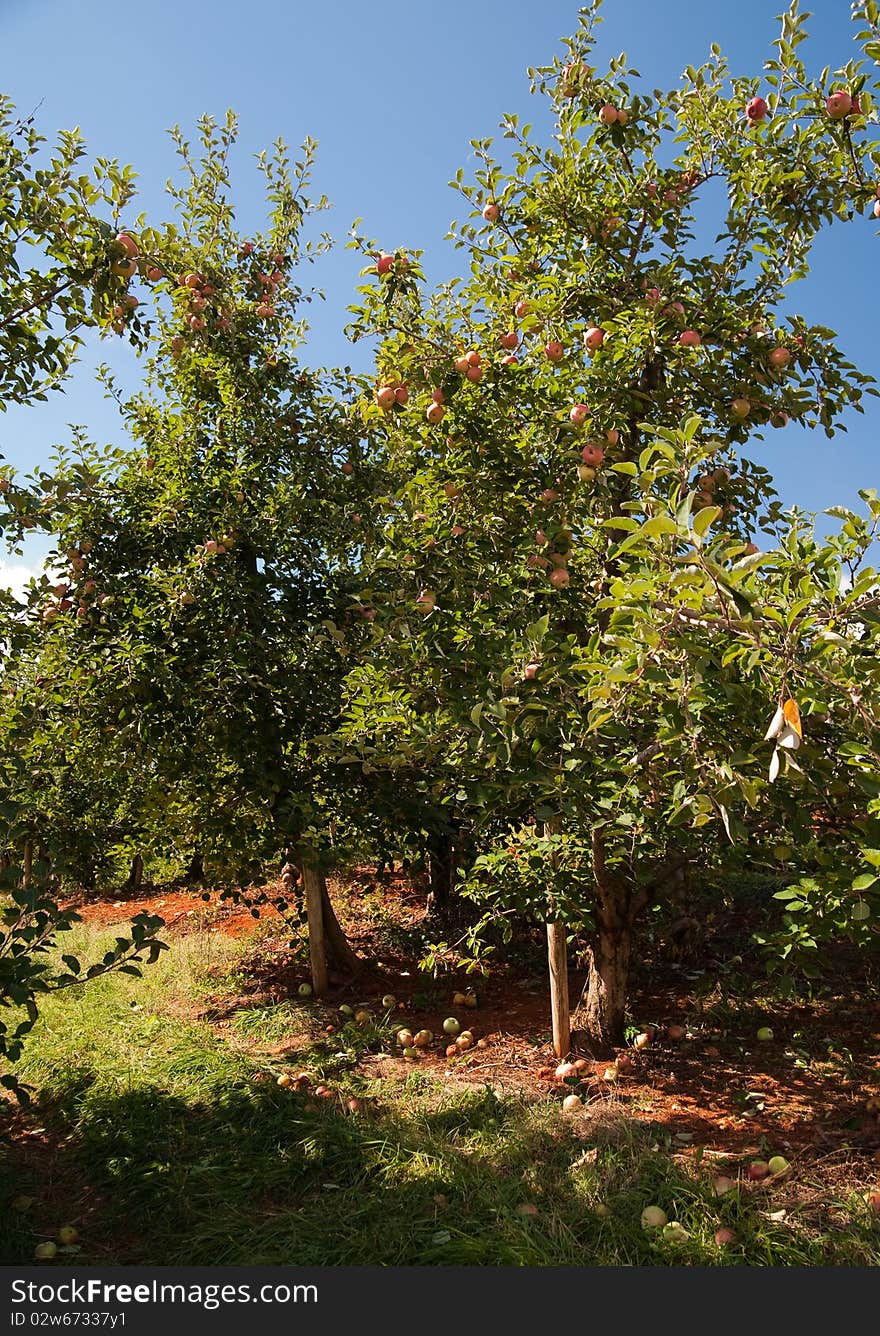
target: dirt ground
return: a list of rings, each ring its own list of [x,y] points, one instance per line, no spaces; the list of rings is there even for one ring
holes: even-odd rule
[[[648,1048],[620,1050],[613,1081],[607,1058],[597,1062],[586,1054],[577,1089],[588,1101],[619,1113],[626,1111],[665,1130],[685,1153],[749,1156],[761,1152],[880,1161],[880,1119],[870,1101],[880,1101],[880,1004],[856,994],[809,1003],[774,1003],[771,1016],[746,1001],[740,1009],[699,1001],[688,989],[686,975],[672,967],[661,987],[654,976],[634,979],[633,1014],[652,1035]],[[450,1061],[439,1044],[419,1059],[425,1071],[455,1082],[487,1083],[553,1099],[570,1092],[555,1079],[556,1062],[550,1044],[546,980],[501,966],[484,978],[435,981],[418,971],[416,962],[387,943],[388,922],[402,935],[420,927],[425,902],[399,874],[371,886],[364,910],[360,894],[337,884],[333,889],[349,939],[369,964],[356,980],[335,979],[332,995],[320,1004],[309,1003],[312,1028],[331,1035],[339,1024],[339,1004],[363,1005],[380,1015],[379,997],[393,992],[400,1021],[441,1035],[443,1018],[453,1013],[453,992],[474,986],[479,1001],[476,1010],[456,1009],[460,1020],[473,1031],[479,1045]],[[232,1009],[295,998],[298,985],[307,980],[306,962],[273,934],[272,920],[288,935],[274,910],[264,908],[260,919],[240,905],[202,900],[193,891],[146,890],[139,898],[85,901],[76,905],[84,920],[110,925],[144,909],[166,919],[168,937],[198,931],[240,938],[269,927],[245,962],[249,991],[208,1015],[222,1029]],[[376,1075],[404,1079],[411,1065],[395,1053],[372,1059]],[[569,986],[573,1001],[580,997],[585,975],[573,970]],[[773,1041],[759,1041],[755,1034],[762,1025],[772,1025]],[[668,1026],[684,1027],[683,1038],[670,1038]]]

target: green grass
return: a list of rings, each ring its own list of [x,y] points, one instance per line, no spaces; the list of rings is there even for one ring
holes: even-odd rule
[[[67,1222],[78,1226],[81,1263],[219,1264],[620,1265],[867,1265],[880,1263],[880,1230],[857,1200],[828,1203],[828,1218],[770,1220],[765,1199],[747,1194],[713,1198],[709,1171],[696,1173],[674,1158],[658,1129],[621,1116],[590,1124],[563,1118],[555,1101],[530,1102],[480,1085],[449,1090],[423,1070],[413,1070],[404,1082],[369,1080],[358,1064],[363,1051],[382,1047],[382,1023],[315,1038],[307,1051],[309,1008],[288,1004],[234,1012],[224,1033],[198,1019],[198,1010],[219,994],[240,992],[239,943],[195,934],[175,942],[172,952],[140,981],[114,977],[49,999],[20,1072],[37,1090],[36,1106],[7,1141],[0,1169],[0,1261],[29,1262],[35,1245]],[[324,1104],[275,1084],[286,1058],[258,1050],[290,1034],[301,1048],[295,1059],[342,1093],[377,1101],[352,1115],[342,1099]],[[691,1236],[685,1243],[671,1243],[641,1230],[640,1213],[647,1203],[661,1205]],[[735,1229],[738,1242],[722,1254],[712,1240],[720,1223]],[[517,1211],[526,1202],[539,1208],[534,1218]]]

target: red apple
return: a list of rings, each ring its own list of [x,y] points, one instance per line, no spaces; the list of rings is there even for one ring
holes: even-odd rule
[[[695,330],[684,330],[679,337],[678,342],[681,346],[689,348],[697,348],[701,346],[701,337]]]
[[[404,406],[408,401],[409,395],[407,385],[400,385],[395,390],[395,398],[397,403]]]
[[[599,119],[603,125],[609,126],[618,121],[618,112],[616,107],[610,103],[606,103],[599,111]]]
[[[434,404],[443,404],[445,400],[444,392],[441,388],[435,387],[431,393],[431,399]]]
[[[380,276],[389,273],[392,269],[394,265],[394,256],[383,252],[380,256],[376,264],[376,271]]]
[[[514,311],[515,316],[519,319],[521,319],[531,311],[531,303],[523,298],[515,304]]]
[[[549,581],[554,588],[559,589],[563,588],[568,585],[570,578],[569,572],[563,567],[555,567],[549,574]]]
[[[569,417],[572,424],[576,426],[581,426],[590,415],[590,411],[587,405],[581,404],[577,404],[570,410]]]
[[[433,425],[442,421],[446,410],[442,404],[434,402],[427,408],[426,413],[427,421]]]
[[[619,431],[615,428],[610,428],[606,433],[606,440],[609,445],[613,447],[618,444],[620,437]]]
[[[625,109],[618,109],[617,114],[617,123],[622,126],[626,125],[628,121],[628,111]]]
[[[767,1177],[770,1172],[768,1162],[761,1160],[755,1160],[749,1163],[747,1170],[747,1177],[753,1181],[759,1181]]]
[[[736,1241],[736,1235],[729,1227],[719,1227],[714,1234],[714,1241],[717,1246],[722,1247],[732,1244]]]
[[[741,396],[734,399],[731,404],[731,412],[734,417],[738,419],[743,420],[748,416],[751,410],[751,402],[746,398]]]
[[[599,444],[595,442],[589,442],[582,449],[582,458],[584,463],[592,467],[600,467],[604,459],[604,448]]]
[[[500,360],[502,360],[502,365],[511,366],[518,365],[518,358],[513,354],[509,354]]]
[[[397,401],[397,393],[395,387],[387,385],[383,385],[378,390],[376,394],[376,401],[379,407],[384,410],[390,409]]]
[[[852,111],[853,104],[850,94],[844,91],[838,91],[831,94],[826,100],[826,110],[829,117],[834,120],[846,118]]]
[[[749,101],[746,108],[746,116],[752,122],[760,122],[765,119],[768,111],[768,104],[762,97],[756,96]]]
[[[585,349],[590,352],[594,352],[603,344],[605,337],[605,331],[598,327],[590,327],[584,332],[583,341]]]
[[[781,369],[787,366],[791,358],[791,354],[788,348],[780,345],[772,349],[768,358],[770,365],[777,369]]]
[[[880,198],[874,202],[872,212],[874,217],[880,219]]]
[[[354,468],[351,462],[346,461],[341,464],[341,470],[345,475],[349,476],[353,474]]]
[[[489,202],[483,207],[482,214],[483,219],[488,222],[496,222],[500,215],[500,210],[498,205],[493,202]]]
[[[125,278],[130,278],[136,273],[137,265],[135,260],[127,257],[115,261],[110,267],[114,275]]]
[[[519,344],[519,335],[514,329],[501,335],[499,341],[502,347],[507,350],[513,350],[517,348]]]
[[[558,362],[562,360],[564,356],[564,347],[558,340],[551,340],[545,347],[544,351],[547,359],[553,362]]]
[[[154,282],[160,281],[164,275],[158,267],[154,266],[150,266],[147,271],[147,277],[149,281]]]
[[[139,252],[139,248],[137,242],[131,235],[126,232],[120,232],[115,239],[117,245],[122,248],[124,255],[132,259],[137,258]]]

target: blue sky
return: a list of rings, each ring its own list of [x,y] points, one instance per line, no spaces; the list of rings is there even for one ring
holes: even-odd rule
[[[539,105],[529,98],[526,67],[553,58],[561,37],[576,28],[577,5],[559,0],[444,0],[443,4],[389,0],[377,7],[342,0],[311,4],[266,0],[258,6],[227,0],[153,0],[149,5],[111,5],[65,0],[0,0],[1,87],[25,113],[35,108],[43,134],[79,125],[91,152],[131,162],[139,172],[139,206],[158,219],[169,214],[163,186],[176,167],[167,128],[177,122],[188,132],[204,111],[220,117],[232,106],[241,120],[236,193],[243,228],[259,220],[260,189],[252,155],[279,136],[295,146],[308,134],[320,142],[315,184],[335,205],[323,219],[340,244],[314,271],[328,299],[314,311],[311,362],[363,365],[362,352],[347,345],[341,332],[357,280],[357,259],[343,244],[354,217],[389,250],[399,245],[423,249],[430,276],[447,277],[460,258],[442,238],[460,203],[447,184],[460,165],[468,172],[471,138],[493,135],[503,112],[540,123]],[[735,5],[672,0],[606,0],[597,61],[624,50],[650,88],[674,85],[685,65],[700,63],[715,40],[737,73],[759,75],[776,30],[782,0],[739,0]],[[876,312],[880,241],[876,227],[867,220],[833,227],[815,248],[813,274],[792,293],[791,307],[839,332],[842,349],[861,369],[880,378]],[[876,461],[877,405],[834,441],[790,427],[754,451],[774,474],[783,500],[819,510],[832,503],[857,504],[857,488],[880,484]],[[86,355],[64,394],[39,407],[0,415],[0,451],[19,468],[47,459],[54,443],[69,438],[69,422],[84,423],[99,443],[122,439],[115,413],[94,383],[94,365],[109,354],[106,342]],[[848,0],[815,0],[806,59],[813,71],[854,56]]]

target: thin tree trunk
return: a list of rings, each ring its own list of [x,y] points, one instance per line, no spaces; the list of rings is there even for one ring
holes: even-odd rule
[[[303,865],[303,884],[305,896],[308,929],[310,962],[313,990],[318,997],[326,994],[328,987],[328,976],[326,955],[322,890],[323,877],[315,864],[304,860]]]
[[[24,844],[22,862],[22,877],[21,884],[23,889],[29,888],[32,882],[33,860],[33,841],[27,840]]]
[[[568,979],[566,929],[563,923],[554,920],[547,923],[548,956],[552,1029],[554,1052],[559,1059],[564,1058],[571,1049],[571,1022]],[[561,818],[557,815],[544,825],[545,836],[556,834],[561,830]],[[551,870],[555,876],[556,858],[551,857]]]
[[[133,857],[128,878],[125,884],[127,890],[137,893],[141,888],[143,876],[143,860],[142,855],[138,853]]]
[[[565,925],[559,922],[548,922],[547,930],[553,1046],[555,1055],[561,1059],[567,1056],[571,1047],[570,1011],[568,981],[566,933]]]
[[[432,834],[428,846],[430,888],[428,900],[428,914],[441,916],[449,909],[451,898],[455,864],[453,843],[451,834],[445,831]]]

